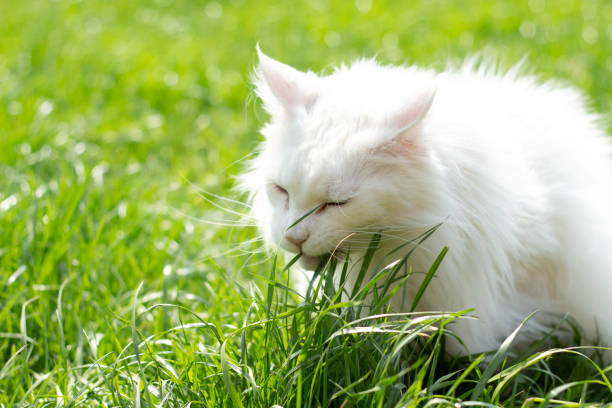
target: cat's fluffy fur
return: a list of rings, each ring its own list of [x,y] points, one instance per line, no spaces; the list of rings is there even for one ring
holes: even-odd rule
[[[590,113],[580,92],[551,82],[541,83],[513,69],[503,73],[471,63],[441,73],[413,67],[386,67],[366,58],[322,76],[299,71],[259,53],[255,82],[256,90],[271,118],[261,132],[266,137],[242,184],[251,193],[255,217],[267,241],[291,252],[303,251],[306,266],[312,268],[320,256],[351,247],[351,258],[357,260],[375,231],[383,232],[381,255],[439,223],[443,224],[410,259],[414,271],[427,271],[443,246],[450,249],[420,303],[420,310],[455,311],[474,307],[478,320],[460,320],[452,327],[472,352],[493,350],[534,310],[573,315],[591,341],[598,337],[603,345],[612,345],[612,185],[611,146],[595,115]],[[538,313],[523,331],[526,340],[535,339],[553,323],[549,313]],[[323,203],[329,203],[292,228],[287,229],[300,216]],[[408,293],[413,293],[420,284],[417,273],[408,282]],[[391,305],[396,311],[401,308],[399,296]],[[452,351],[462,352],[456,343]]]

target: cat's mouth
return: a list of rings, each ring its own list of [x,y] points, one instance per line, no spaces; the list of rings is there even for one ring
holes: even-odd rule
[[[299,259],[300,264],[304,269],[315,271],[319,265],[322,261],[326,261],[329,255],[315,256],[311,256],[303,253]]]
[[[314,271],[322,264],[324,265],[327,264],[331,257],[333,256],[337,257],[338,251],[333,254],[329,253],[317,256],[313,256],[302,253],[299,260],[300,264],[304,269]]]

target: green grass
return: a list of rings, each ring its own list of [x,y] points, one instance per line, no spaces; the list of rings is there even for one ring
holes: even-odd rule
[[[264,116],[253,98],[248,78],[256,57],[256,41],[272,56],[304,69],[323,70],[351,58],[375,54],[385,63],[415,63],[436,67],[478,51],[495,55],[506,67],[527,54],[527,65],[544,78],[558,78],[585,90],[597,111],[611,112],[612,100],[612,4],[604,0],[506,1],[325,2],[320,0],[287,2],[234,0],[225,2],[165,1],[5,1],[0,3],[0,310],[0,407],[34,406],[307,407],[479,405],[528,406],[585,406],[612,401],[609,371],[573,351],[530,352],[519,356],[501,348],[495,356],[445,359],[445,324],[464,317],[459,310],[448,315],[408,315],[361,320],[370,312],[384,314],[385,280],[397,271],[386,271],[369,291],[377,290],[374,310],[364,306],[364,292],[347,301],[321,279],[305,300],[287,288],[293,268],[262,249],[254,228],[214,225],[236,217],[212,205],[203,191],[238,199],[230,189],[245,157],[253,151]]]

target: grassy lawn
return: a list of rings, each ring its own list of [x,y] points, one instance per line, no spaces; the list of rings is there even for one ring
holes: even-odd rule
[[[0,403],[0,407],[26,406],[311,407],[382,407],[435,405],[578,406],[612,401],[611,370],[574,352],[536,352],[514,357],[501,348],[495,356],[449,360],[444,357],[444,326],[459,314],[410,316],[391,322],[384,319],[359,321],[359,307],[341,301],[330,286],[315,286],[308,299],[301,299],[286,286],[296,269],[262,249],[255,230],[227,209],[244,214],[245,207],[219,197],[241,199],[230,188],[259,139],[257,128],[266,119],[252,93],[248,78],[256,60],[255,45],[258,41],[267,54],[301,68],[319,71],[356,57],[375,55],[385,63],[414,63],[436,67],[479,51],[494,57],[505,67],[526,56],[527,65],[538,75],[571,83],[588,94],[596,111],[612,112],[612,3],[606,0],[454,1],[256,1],[68,1],[8,0],[0,2]],[[377,333],[363,328],[376,322]]]

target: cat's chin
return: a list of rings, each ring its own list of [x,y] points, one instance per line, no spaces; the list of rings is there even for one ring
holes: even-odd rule
[[[302,254],[302,255],[299,259],[300,264],[304,269],[314,271],[319,265],[323,257],[319,256],[310,256],[303,253]]]

